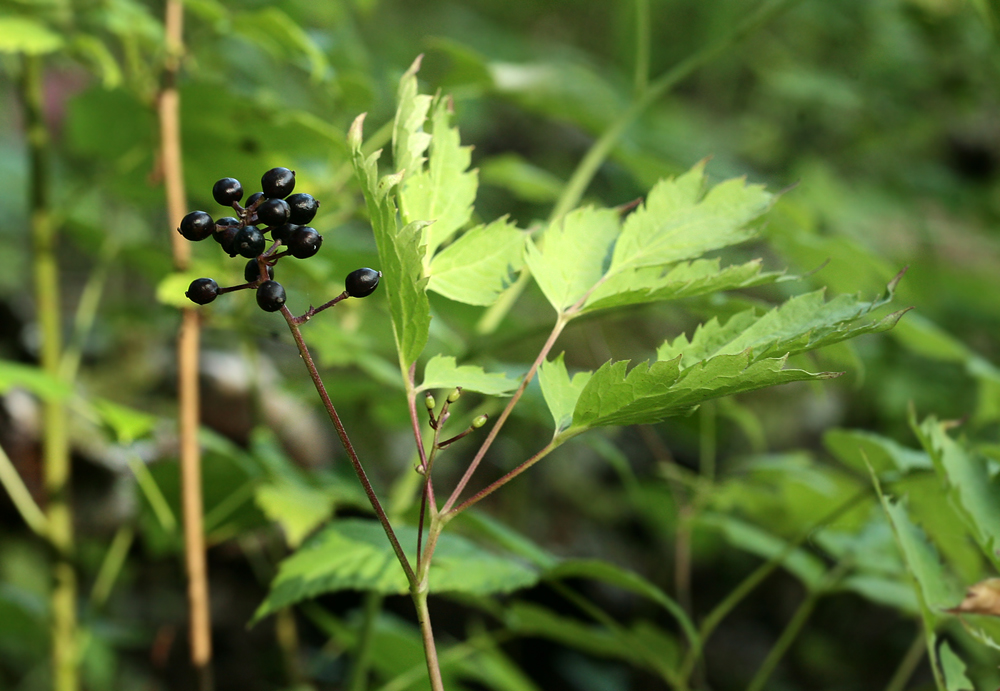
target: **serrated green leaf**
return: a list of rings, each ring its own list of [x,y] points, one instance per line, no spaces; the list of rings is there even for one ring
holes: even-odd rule
[[[290,547],[297,548],[310,533],[333,514],[334,500],[330,494],[304,484],[280,479],[258,485],[255,489],[254,498],[257,505],[267,518],[280,524]]]
[[[839,375],[835,373],[812,373],[802,370],[784,368],[786,358],[772,358],[756,361],[751,350],[739,354],[718,356],[682,371],[679,367],[679,358],[638,365],[626,374],[628,361],[608,362],[595,372],[581,394],[574,411],[572,432],[577,433],[594,426],[640,424],[656,422],[673,415],[684,414],[706,400],[794,381],[828,379]]]
[[[254,615],[254,622],[283,607],[326,593],[349,589],[375,591],[386,595],[408,593],[407,581],[380,524],[375,520],[346,519],[335,521],[280,564],[278,575],[272,583],[270,593]],[[489,552],[456,535],[444,533],[438,541],[429,576],[430,593],[456,592],[478,595],[506,593],[536,584],[539,577],[537,571],[514,559]],[[416,544],[416,528],[406,526],[395,528],[396,534],[402,544]]]
[[[492,395],[506,395],[518,387],[519,380],[509,378],[503,373],[486,373],[481,366],[469,365],[457,366],[455,357],[438,355],[429,360],[424,371],[424,381],[416,391],[436,389],[452,389],[459,386],[466,390]]]
[[[673,341],[664,343],[657,351],[658,359],[665,360],[683,356],[682,366],[686,367],[710,357],[725,354],[736,354],[753,347],[757,359],[778,355],[797,354],[869,333],[881,332],[892,328],[906,310],[893,313],[881,319],[860,322],[866,315],[890,301],[900,274],[889,286],[885,297],[871,302],[862,301],[858,296],[841,295],[826,303],[823,290],[797,296],[759,317],[754,309],[735,314],[723,326],[715,318],[699,327],[690,341],[682,334]]]
[[[437,96],[432,105],[431,121],[432,129],[427,166],[416,158],[407,169],[399,195],[401,214],[404,222],[423,221],[431,222],[426,228],[427,264],[439,246],[451,237],[469,221],[478,186],[478,171],[468,171],[471,160],[471,146],[461,147],[458,129],[449,126],[451,105],[450,99]]]
[[[976,688],[966,675],[966,665],[952,649],[948,641],[943,641],[939,647],[938,652],[942,673],[944,674],[947,691],[975,691]]]
[[[538,371],[538,380],[545,400],[554,421],[556,434],[569,427],[573,420],[573,413],[580,395],[592,375],[592,372],[579,372],[570,378],[564,362],[564,353],[560,354],[554,361],[544,361]]]
[[[547,229],[544,236],[544,245],[542,250],[529,239],[527,243],[526,261],[536,281],[550,303],[561,313],[578,301],[601,279],[605,272],[611,247],[619,233],[619,216],[617,210],[587,207],[571,212]]]
[[[701,196],[705,185],[704,163],[700,163],[687,173],[677,178],[662,180],[653,187],[642,206],[626,218],[620,237],[615,246],[609,273],[613,274],[640,267],[657,266],[699,257],[706,252],[742,242],[754,236],[757,232],[744,226],[761,215],[770,207],[773,197],[759,185],[747,185],[744,179],[734,179],[722,182]]]
[[[476,305],[492,305],[501,292],[510,285],[512,275],[519,271],[523,264],[524,245],[527,235],[504,217],[484,226],[480,225],[468,231],[433,257],[431,261],[428,288],[455,301]]]
[[[1000,565],[997,550],[1000,546],[1000,488],[991,476],[985,459],[977,454],[969,453],[947,435],[945,424],[932,417],[914,428],[922,444],[930,455],[941,481],[947,485],[951,503],[984,552],[996,565]]]
[[[406,174],[422,170],[424,157],[431,140],[431,135],[423,131],[423,126],[432,102],[432,96],[419,94],[416,74],[419,69],[423,55],[417,57],[400,80],[397,95],[397,109],[394,122],[392,143],[393,161],[396,172]]]
[[[580,312],[657,301],[672,300],[726,290],[732,290],[772,283],[781,279],[786,275],[782,272],[763,272],[760,259],[720,269],[720,258],[680,263],[668,269],[660,267],[646,267],[615,273],[598,285],[588,298]]]
[[[381,151],[374,153],[366,159],[361,150],[363,116],[358,117],[349,131],[348,140],[352,150],[355,173],[361,183],[378,250],[383,275],[381,285],[389,303],[394,335],[404,373],[421,353],[428,339],[430,322],[430,308],[425,289],[428,280],[423,274],[423,259],[425,248],[422,242],[423,223],[411,223],[399,230],[392,192],[400,181],[400,174],[384,176],[379,180],[377,162]]]
[[[0,52],[7,53],[21,53],[31,55],[39,55],[53,52],[62,48],[64,44],[63,38],[43,24],[27,17],[7,16],[0,18]]]

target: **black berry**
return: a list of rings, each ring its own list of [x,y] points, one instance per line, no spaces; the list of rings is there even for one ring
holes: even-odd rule
[[[261,185],[264,195],[270,199],[278,198],[283,199],[289,195],[293,191],[295,183],[295,173],[287,168],[277,167],[269,170],[261,177]]]
[[[230,177],[220,179],[213,185],[213,196],[216,202],[224,206],[232,206],[232,204],[241,200],[243,195],[243,189],[239,181]]]
[[[291,233],[287,239],[283,241],[292,256],[301,259],[309,258],[316,254],[322,245],[322,237],[314,228],[307,226],[301,226]]]
[[[253,208],[255,204],[266,198],[262,192],[256,192],[248,197],[246,204],[246,208]]]
[[[251,283],[260,279],[260,269],[257,261],[255,258],[248,261],[245,267],[244,277],[246,282]],[[270,265],[267,265],[267,279],[273,279],[274,275],[274,267]]]
[[[213,301],[218,296],[219,287],[215,280],[208,278],[198,278],[191,283],[185,295],[192,301],[200,305],[204,305]]]
[[[258,287],[256,297],[258,305],[265,311],[270,312],[279,311],[286,301],[286,296],[284,288],[274,280],[269,280],[264,282]]]
[[[268,199],[260,204],[256,210],[258,221],[263,224],[269,227],[274,227],[279,226],[287,222],[289,218],[290,210],[289,204],[284,199]]]
[[[300,225],[308,224],[315,216],[318,210],[320,203],[315,198],[308,194],[302,193],[291,194],[286,200],[290,208],[289,222]]]
[[[349,273],[345,280],[345,289],[351,297],[360,298],[366,297],[372,293],[376,288],[382,275],[381,272],[370,268],[361,268]]]
[[[289,237],[301,226],[290,223],[285,224],[271,229],[272,238],[277,241],[279,240],[286,245]]]
[[[221,219],[235,222],[223,224],[220,221],[217,225],[214,238],[221,246],[224,251],[231,256],[235,256],[236,252],[232,249],[235,237],[239,231],[239,227],[237,219]]]
[[[184,216],[177,231],[185,238],[192,241],[200,241],[210,236],[215,231],[215,223],[209,214],[203,211],[194,211]]]
[[[264,236],[256,226],[247,226],[238,230],[233,239],[232,247],[229,253],[232,256],[239,255],[248,258],[253,258],[258,256],[264,251],[266,243]]]

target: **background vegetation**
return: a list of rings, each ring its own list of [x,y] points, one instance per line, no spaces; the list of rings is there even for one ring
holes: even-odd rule
[[[250,182],[272,165],[295,168],[299,188],[320,198],[324,249],[287,280],[295,312],[335,296],[347,271],[378,262],[346,142],[347,126],[364,111],[368,138],[393,117],[397,79],[420,52],[422,91],[452,93],[456,119],[481,175],[476,215],[488,221],[507,213],[524,229],[545,221],[591,144],[619,120],[650,82],[694,57],[698,66],[639,115],[612,148],[583,199],[610,206],[628,203],[707,156],[713,180],[743,175],[782,193],[759,241],[740,251],[806,279],[718,299],[645,306],[576,324],[559,341],[569,368],[594,369],[610,357],[644,359],[662,343],[705,320],[818,287],[873,298],[904,265],[910,267],[894,302],[915,308],[892,331],[826,350],[813,365],[848,373],[822,385],[794,384],[704,406],[692,416],[580,437],[488,501],[459,530],[480,540],[522,545],[511,531],[559,557],[593,558],[628,568],[669,593],[700,620],[762,564],[780,564],[719,624],[694,679],[702,688],[743,689],[774,663],[768,688],[995,688],[1000,682],[988,621],[947,615],[966,587],[994,574],[1000,408],[998,189],[1000,58],[989,12],[957,0],[850,0],[765,3],[773,12],[737,40],[732,34],[756,11],[735,0],[696,3],[288,1],[234,3],[196,0],[186,3],[185,50],[179,79],[184,167],[189,208],[213,208],[211,184],[227,174]],[[190,688],[178,487],[174,347],[186,278],[175,276],[169,241],[178,220],[165,212],[156,106],[168,57],[160,2],[7,2],[0,10],[0,229],[8,257],[0,277],[0,375],[3,448],[39,505],[45,506],[39,400],[64,402],[72,462],[83,686],[91,689]],[[237,294],[205,311],[202,371],[205,511],[217,689],[357,688],[353,650],[371,650],[371,687],[420,688],[424,684],[409,602],[345,590],[246,627],[283,558],[322,520],[365,515],[358,489],[278,319]],[[468,595],[431,599],[438,635],[456,660],[449,680],[466,688],[660,689],[670,684],[654,662],[679,658],[676,624],[634,592],[582,577],[493,599]],[[318,317],[306,333],[373,481],[412,519],[412,434],[397,375],[387,307],[379,294]],[[0,689],[49,689],[49,597],[56,558],[4,493],[0,508]],[[432,341],[439,348],[519,375],[545,339],[551,314],[539,290],[530,287],[500,328],[484,334],[482,310],[432,296]],[[40,374],[44,309],[33,279],[31,157],[26,77],[33,61],[42,67],[41,109],[50,141],[45,205],[53,226],[68,364],[61,377]],[[551,425],[540,392],[533,386],[515,422],[486,459],[495,478],[536,447]],[[211,244],[194,246],[193,272],[237,284],[240,271]],[[907,503],[879,502],[861,447],[886,493]]]

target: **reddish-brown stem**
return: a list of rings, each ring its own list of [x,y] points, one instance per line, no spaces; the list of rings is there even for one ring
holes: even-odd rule
[[[319,374],[314,361],[304,341],[298,323],[285,304],[280,310],[287,323],[315,387],[334,426],[356,474],[370,503],[378,518],[406,575],[412,589],[416,583],[416,576],[382,506],[368,478]]]
[[[298,317],[293,317],[296,324],[300,325],[308,321],[318,313],[334,306],[340,302],[350,297],[349,293],[346,290],[338,296],[316,308],[310,306],[308,310],[302,315]]]
[[[441,510],[442,513],[448,513],[458,499],[513,409],[558,338],[568,321],[566,317],[561,314],[553,329],[538,355],[516,391],[502,412],[451,495]]]
[[[449,519],[483,499],[518,476],[543,458],[556,447],[551,442],[534,455],[503,476],[462,503],[448,512]]]

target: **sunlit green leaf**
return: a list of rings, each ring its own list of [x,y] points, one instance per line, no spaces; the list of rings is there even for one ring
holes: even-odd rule
[[[425,248],[422,242],[422,223],[412,223],[399,230],[397,220],[393,192],[399,183],[400,175],[388,175],[379,179],[377,162],[381,152],[377,152],[366,159],[361,151],[363,115],[353,123],[348,137],[352,152],[355,172],[362,186],[379,254],[383,275],[381,285],[389,303],[395,338],[402,368],[406,370],[420,355],[428,339],[430,320],[430,309],[425,290],[427,280],[423,272],[423,259]]]
[[[543,362],[538,371],[539,383],[544,397],[554,421],[556,434],[571,425],[573,418],[573,413],[580,395],[590,378],[592,373],[588,372],[578,372],[570,379],[564,361],[564,354],[560,353],[556,359],[551,361],[547,360]]]
[[[523,263],[523,256],[526,234],[504,217],[486,225],[481,225],[469,230],[437,254],[431,261],[428,288],[458,302],[477,305],[489,305],[495,302],[500,293],[511,284],[511,275],[519,271]]]
[[[429,360],[424,370],[424,381],[418,390],[445,389],[452,389],[459,386],[469,391],[474,391],[490,395],[501,395],[508,394],[518,387],[519,380],[508,378],[504,373],[486,373],[481,366],[469,365],[457,366],[455,357],[438,355]]]
[[[418,56],[401,78],[397,94],[397,108],[394,123],[392,142],[393,163],[397,173],[412,174],[423,169],[423,161],[432,136],[422,129],[432,102],[432,96],[419,94],[416,74],[420,67],[422,56]]]
[[[406,577],[380,524],[375,520],[345,519],[335,521],[282,562],[269,594],[255,614],[255,622],[281,608],[318,595],[347,589],[376,591],[385,594],[402,594],[408,592]],[[478,595],[509,592],[532,585],[538,581],[538,573],[518,560],[489,552],[460,537],[446,532],[439,538],[429,578],[431,592],[457,592]],[[402,545],[416,544],[416,529],[407,525],[394,529]]]
[[[708,251],[739,243],[754,236],[757,232],[746,227],[748,223],[763,214],[772,203],[772,196],[759,185],[747,185],[743,179],[728,180],[717,185],[702,196],[706,182],[703,162],[681,177],[661,181],[651,190],[643,206],[626,218],[620,238],[615,246],[610,268],[610,274],[647,266],[657,266],[698,257]]]
[[[63,47],[64,41],[60,35],[39,22],[27,17],[9,16],[0,16],[0,53],[22,53],[30,55],[38,55],[53,52]]]
[[[613,209],[597,209],[587,207],[571,212],[544,233],[544,244],[541,249],[532,241],[528,240],[526,259],[535,280],[557,312],[562,312],[582,298],[590,288],[594,286],[606,271],[610,250],[619,232],[618,212]]]
[[[666,270],[658,266],[635,269],[613,273],[594,290],[588,298],[582,311],[587,311],[657,301],[676,299],[720,291],[737,289],[772,283],[785,277],[783,272],[761,272],[762,266],[760,259],[720,269],[720,260],[716,258],[680,263]]]
[[[258,485],[255,489],[254,499],[256,504],[270,520],[278,522],[284,531],[288,545],[296,549],[310,533],[332,515],[334,507],[334,499],[330,494],[301,483],[292,482],[287,480],[276,480]]]
[[[433,101],[431,115],[431,136],[426,167],[417,165],[419,160],[413,156],[412,167],[406,168],[399,196],[400,211],[404,222],[425,221],[430,223],[425,230],[425,239],[427,246],[427,263],[440,245],[462,228],[470,219],[478,185],[478,172],[468,170],[471,160],[471,147],[461,147],[458,129],[450,126],[451,100],[439,96]]]

